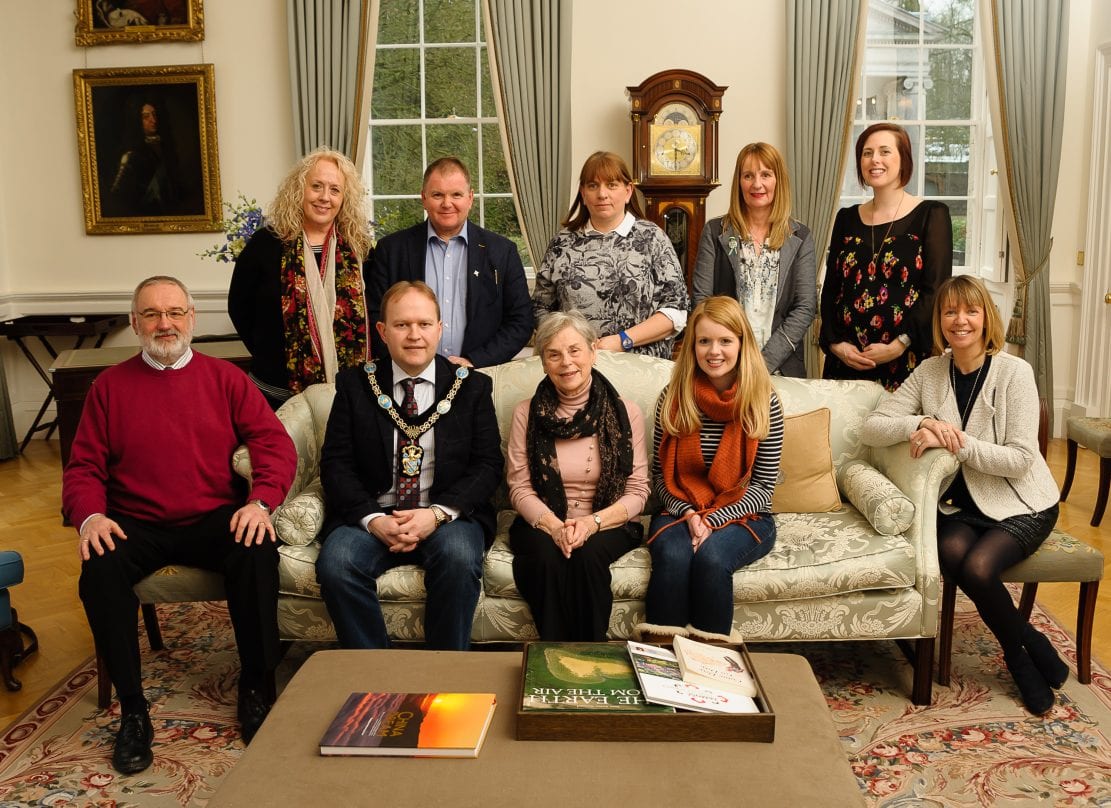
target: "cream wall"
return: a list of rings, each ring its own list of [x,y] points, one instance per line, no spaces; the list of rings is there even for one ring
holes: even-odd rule
[[[630,108],[624,87],[637,85],[659,70],[682,67],[701,73],[715,83],[729,88],[723,96],[720,124],[719,169],[723,185],[710,194],[707,204],[709,217],[724,214],[728,204],[728,188],[733,172],[733,162],[742,145],[758,140],[766,141],[785,151],[786,104],[786,4],[779,0],[701,0],[676,3],[672,0],[640,0],[636,2],[575,2],[573,43],[572,94],[572,160],[575,186],[582,163],[595,150],[610,150],[630,161],[632,148]],[[681,8],[682,23],[672,23]]]
[[[240,191],[266,202],[293,158],[284,3],[273,0],[207,0],[205,42],[78,47],[73,44],[73,14],[71,2],[10,3],[0,34],[0,106],[6,113],[0,128],[0,317],[46,312],[125,310],[132,285],[142,276],[160,271],[180,276],[198,293],[199,333],[231,330],[223,307],[230,266],[198,258],[195,253],[217,242],[219,234],[86,236],[83,223],[71,76],[74,68],[203,63],[215,65],[220,175],[225,200]],[[629,0],[590,4],[581,0],[575,4],[572,56],[572,160],[574,175],[590,152],[603,148],[631,157],[631,126],[624,88],[668,67],[687,67],[726,87],[720,126],[721,187],[708,197],[709,216],[724,213],[733,158],[743,144],[757,139],[785,147],[786,4],[779,0],[703,0],[682,4],[683,25],[669,24],[677,5],[671,0]],[[1076,251],[1083,248],[1093,47],[1111,40],[1111,5],[1095,0],[1073,0],[1064,145],[1056,210],[1051,271],[1056,410],[1063,411],[1075,388],[1075,358],[1083,270],[1075,264]],[[9,342],[0,341],[19,433],[28,425],[46,390]],[[129,332],[113,337],[109,344],[135,342]]]

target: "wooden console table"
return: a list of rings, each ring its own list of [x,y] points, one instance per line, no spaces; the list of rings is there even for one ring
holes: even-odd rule
[[[104,370],[133,356],[139,351],[137,345],[105,348],[68,350],[60,353],[50,369],[53,379],[54,395],[57,401],[57,416],[63,469],[69,458],[70,449],[80,418],[86,396],[96,376]],[[249,366],[250,355],[241,341],[194,342],[191,347],[195,351],[232,362],[246,371]]]
[[[96,336],[95,347],[99,349],[109,333],[126,325],[129,319],[127,314],[110,314],[42,315],[30,315],[0,322],[0,334],[15,342],[48,388],[47,395],[18,449],[21,453],[36,432],[46,430],[48,439],[59,422],[57,418],[48,423],[41,423],[48,407],[57,394],[53,382],[29,348],[24,344],[23,339],[33,337],[38,339],[53,360],[60,356],[48,338],[77,337],[75,349],[80,349],[86,338]]]

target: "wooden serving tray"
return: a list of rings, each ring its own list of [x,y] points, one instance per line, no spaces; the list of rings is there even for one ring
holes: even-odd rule
[[[747,649],[743,644],[730,646],[738,650],[755,679],[757,688],[756,701],[762,712],[745,714],[701,713],[681,710],[671,713],[601,711],[595,712],[584,709],[523,710],[526,670],[530,644],[526,643],[523,651],[519,695],[516,714],[516,736],[518,740],[573,741],[734,741],[771,743],[775,736],[775,713]]]

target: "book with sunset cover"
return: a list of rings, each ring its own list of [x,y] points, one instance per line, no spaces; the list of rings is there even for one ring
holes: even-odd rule
[[[494,714],[496,699],[495,693],[390,693],[356,692],[349,696],[320,741],[320,755],[351,755],[429,757],[477,757]]]

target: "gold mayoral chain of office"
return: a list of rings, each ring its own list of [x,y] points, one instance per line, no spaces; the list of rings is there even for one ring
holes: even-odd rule
[[[392,397],[384,394],[375,375],[377,365],[373,362],[368,362],[363,365],[372,391],[379,406],[388,413],[398,428],[411,442],[401,449],[401,472],[406,476],[412,477],[420,474],[424,451],[417,441],[426,432],[444,415],[450,411],[454,399],[470,372],[466,367],[456,367],[454,382],[445,397],[437,402],[432,413],[426,421],[419,425],[409,425],[398,412]]]

